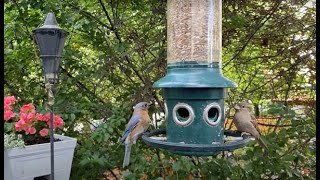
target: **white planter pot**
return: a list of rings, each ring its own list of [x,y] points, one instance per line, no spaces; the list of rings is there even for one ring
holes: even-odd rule
[[[30,145],[23,148],[15,148],[4,151],[4,180],[34,180],[35,177],[40,177],[44,176],[49,178],[51,171],[50,144],[51,143],[43,143],[45,144]],[[77,139],[65,136],[55,134],[54,137],[59,139],[63,141],[54,142],[54,180],[68,180],[70,176],[71,167],[73,158],[74,150],[76,145]]]

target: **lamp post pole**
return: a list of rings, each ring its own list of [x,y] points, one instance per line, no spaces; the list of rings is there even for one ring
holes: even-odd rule
[[[51,161],[51,167],[50,180],[54,180],[54,138],[53,125],[54,117],[53,111],[54,97],[54,93],[53,89],[54,84],[48,83],[46,83],[46,87],[48,91],[48,102],[50,114],[50,129],[49,127],[50,133],[50,143]]]
[[[53,109],[51,105],[50,107],[50,143],[51,147],[50,145],[51,149],[50,147],[51,155],[51,175],[50,173],[51,177],[50,175],[51,178],[49,179],[54,180],[54,140],[53,125]]]
[[[56,19],[53,13],[48,13],[45,21],[44,25],[40,27],[33,30],[34,39],[40,50],[40,57],[42,60],[45,83],[45,86],[48,92],[48,103],[50,114],[50,120],[49,135],[50,135],[51,169],[50,180],[54,180],[54,131],[53,133],[54,125],[54,117],[53,110],[54,100],[55,86],[58,82],[58,78],[59,66],[61,55],[68,32],[60,28],[57,23]]]

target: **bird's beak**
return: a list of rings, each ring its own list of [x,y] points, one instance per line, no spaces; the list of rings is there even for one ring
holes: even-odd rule
[[[150,106],[154,106],[154,104],[152,103],[148,103],[149,108]]]

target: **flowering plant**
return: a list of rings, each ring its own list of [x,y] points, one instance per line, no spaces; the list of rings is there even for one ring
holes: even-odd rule
[[[13,107],[17,100],[14,96],[8,96],[4,98],[4,107],[5,133],[10,134],[21,134],[25,144],[27,145],[44,143],[49,141],[48,128],[50,128],[50,113],[44,114],[37,112],[35,106],[31,103],[23,105],[18,113],[14,111]],[[63,119],[59,115],[54,115],[53,122],[53,128],[62,128],[64,123]]]

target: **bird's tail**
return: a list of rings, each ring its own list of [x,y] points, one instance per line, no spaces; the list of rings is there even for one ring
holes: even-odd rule
[[[262,139],[261,137],[260,137],[256,139],[260,146],[266,149],[268,148],[266,144]]]
[[[129,144],[125,144],[125,154],[123,162],[123,168],[129,165],[130,160],[131,146],[133,145]]]

